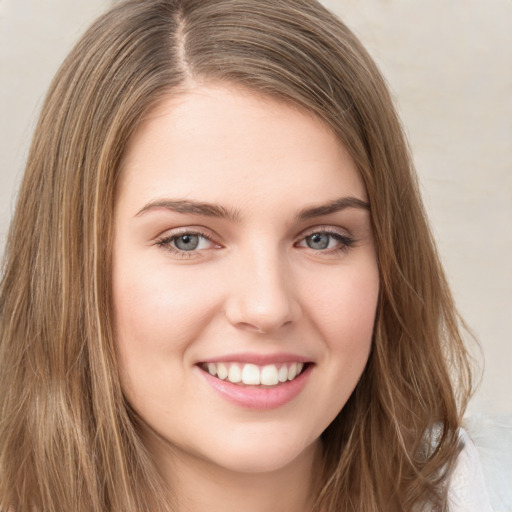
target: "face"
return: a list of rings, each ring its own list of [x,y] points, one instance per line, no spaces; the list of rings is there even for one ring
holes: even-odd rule
[[[116,203],[113,266],[113,294],[117,346],[124,394],[144,423],[147,439],[157,439],[161,450],[237,472],[264,472],[290,465],[319,443],[319,436],[341,410],[361,376],[369,355],[378,294],[379,281],[365,188],[351,158],[333,134],[321,122],[305,111],[230,86],[199,86],[183,95],[166,99],[141,123],[126,150]]]

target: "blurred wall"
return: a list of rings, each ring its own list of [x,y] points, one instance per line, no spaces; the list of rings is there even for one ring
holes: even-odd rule
[[[408,134],[417,165],[426,203],[450,281],[462,313],[480,341],[486,360],[484,379],[469,409],[472,413],[497,414],[512,413],[512,41],[512,2],[507,0],[431,0],[424,2],[409,0],[323,0],[324,4],[339,14],[363,41],[387,77]],[[68,0],[0,0],[0,243],[2,247],[37,113],[49,82],[67,52],[92,19],[112,2],[105,0],[75,2]]]
[[[83,2],[70,0],[0,0],[0,254],[3,249],[10,216],[14,205],[15,192],[20,181],[33,129],[37,120],[38,112],[49,84],[60,64],[71,48],[88,26],[111,2],[107,0],[88,0]]]

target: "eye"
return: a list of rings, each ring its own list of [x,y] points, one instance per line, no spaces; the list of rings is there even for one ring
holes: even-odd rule
[[[305,238],[306,245],[310,248],[318,250],[322,250],[327,249],[333,240],[332,236],[326,233],[315,233]]]
[[[305,247],[316,251],[333,252],[344,251],[354,245],[355,240],[348,235],[337,232],[326,230],[318,230],[307,235],[296,245],[299,247]]]
[[[187,251],[191,251],[200,248],[200,246],[205,244],[201,244],[205,239],[199,235],[195,234],[185,234],[173,238],[172,243],[180,250]]]
[[[158,246],[180,255],[188,255],[190,256],[195,252],[217,247],[219,247],[206,234],[192,231],[183,231],[179,233],[168,235],[158,240],[155,244]]]

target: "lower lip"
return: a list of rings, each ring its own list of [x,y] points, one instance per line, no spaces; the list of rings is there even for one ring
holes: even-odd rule
[[[228,401],[242,407],[262,410],[278,408],[290,402],[297,397],[304,387],[311,373],[313,364],[308,364],[300,375],[293,380],[281,383],[273,387],[264,388],[234,384],[228,381],[221,380],[215,377],[198,367],[198,370],[209,385],[220,395]]]

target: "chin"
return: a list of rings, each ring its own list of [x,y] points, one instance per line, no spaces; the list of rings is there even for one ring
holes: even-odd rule
[[[311,440],[295,439],[287,432],[277,436],[275,431],[271,434],[256,433],[250,436],[231,436],[229,442],[217,447],[210,445],[208,452],[202,454],[212,463],[229,471],[244,474],[260,474],[276,472],[287,467],[299,459],[306,457],[313,457],[316,447],[320,442],[319,438]]]

